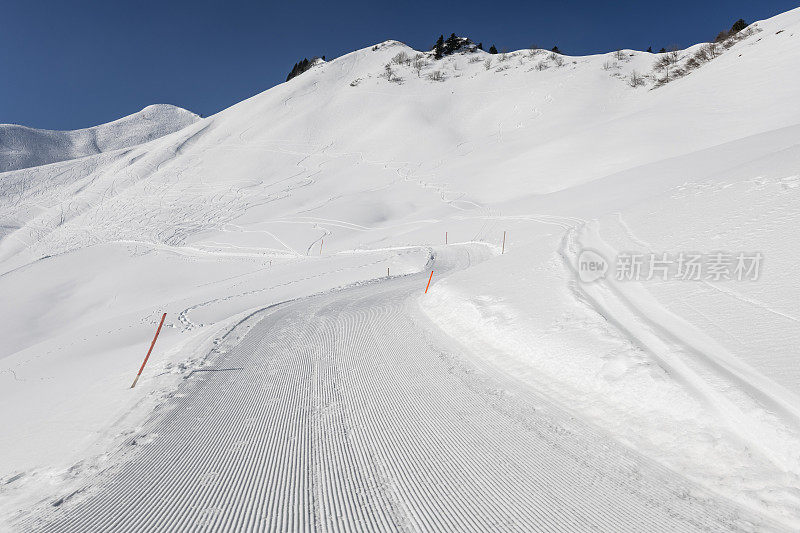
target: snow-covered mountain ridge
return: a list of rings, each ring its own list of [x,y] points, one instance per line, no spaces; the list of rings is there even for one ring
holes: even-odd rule
[[[178,130],[198,120],[197,115],[179,107],[163,104],[149,106],[136,113],[102,125],[83,129],[68,131],[41,130],[13,124],[0,124],[0,172],[32,167],[130,147],[158,138]]]

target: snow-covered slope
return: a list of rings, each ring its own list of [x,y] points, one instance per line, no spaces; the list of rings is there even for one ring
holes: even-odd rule
[[[199,116],[184,109],[171,105],[162,104],[149,106],[136,113],[102,125],[73,131],[57,131],[36,129],[12,124],[0,124],[0,172],[26,168],[72,159],[133,146],[158,138],[178,130],[198,120]]]
[[[31,498],[71,494],[105,467],[116,442],[140,437],[138,422],[219,344],[232,325],[267,305],[382,276],[420,272],[432,254],[445,258],[454,243],[477,242],[492,251],[491,258],[437,281],[417,303],[433,324],[456,340],[472,363],[510,377],[614,440],[739,507],[791,530],[800,527],[800,380],[796,359],[800,339],[799,244],[793,229],[800,221],[800,73],[800,9],[752,25],[750,33],[682,76],[660,85],[665,72],[652,70],[658,55],[634,51],[575,58],[528,50],[493,56],[480,52],[415,63],[416,51],[391,40],[318,65],[294,79],[162,138],[80,159],[4,173],[0,182],[0,294],[16,305],[0,307],[0,425],[0,492],[7,517],[31,508]],[[619,253],[761,253],[765,261],[758,281],[647,279],[582,283],[576,274],[581,251],[589,248],[611,260]],[[167,327],[137,389],[127,390],[161,312],[168,312]],[[678,64],[685,66],[701,45],[679,53]],[[633,70],[644,76],[644,85],[631,83]]]

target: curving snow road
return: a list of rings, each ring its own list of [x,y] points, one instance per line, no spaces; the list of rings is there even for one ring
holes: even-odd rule
[[[108,531],[398,531],[729,531],[771,528],[745,515],[741,509],[677,477],[567,415],[514,379],[488,367],[431,328],[416,308],[428,277],[426,273],[368,284],[284,304],[262,311],[263,317],[230,352],[217,355],[213,366],[193,374],[122,453],[121,464],[84,492],[25,519],[22,527],[61,532]],[[437,277],[444,269],[468,264],[475,249],[450,247],[449,265],[436,264]]]

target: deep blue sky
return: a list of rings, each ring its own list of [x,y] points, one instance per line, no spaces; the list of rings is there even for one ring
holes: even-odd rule
[[[172,103],[207,116],[283,81],[294,62],[305,56],[325,55],[329,58],[391,38],[400,40],[418,49],[430,47],[438,35],[454,32],[502,49],[519,49],[534,44],[549,48],[556,44],[566,53],[583,54],[607,51],[619,48],[656,49],[673,44],[684,46],[709,39],[741,17],[752,23],[798,6],[797,0],[659,1],[617,1],[477,2],[466,0],[450,3],[432,1],[408,3],[373,1],[246,2],[235,0],[118,1],[0,0],[0,123],[16,123],[51,129],[75,129],[110,121],[154,103]]]

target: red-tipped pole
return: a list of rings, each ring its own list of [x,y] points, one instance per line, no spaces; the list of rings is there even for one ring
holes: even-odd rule
[[[163,325],[166,316],[166,312],[162,316],[161,320],[149,349],[141,367],[133,383],[130,388],[134,388],[137,383],[139,378],[143,371],[155,344],[155,343]]]
[[[430,286],[431,281],[432,279],[433,271],[432,271],[429,277],[429,280],[426,287],[425,292],[426,293],[427,293]]]
[[[448,232],[446,232],[445,235],[445,243],[448,244]]]

